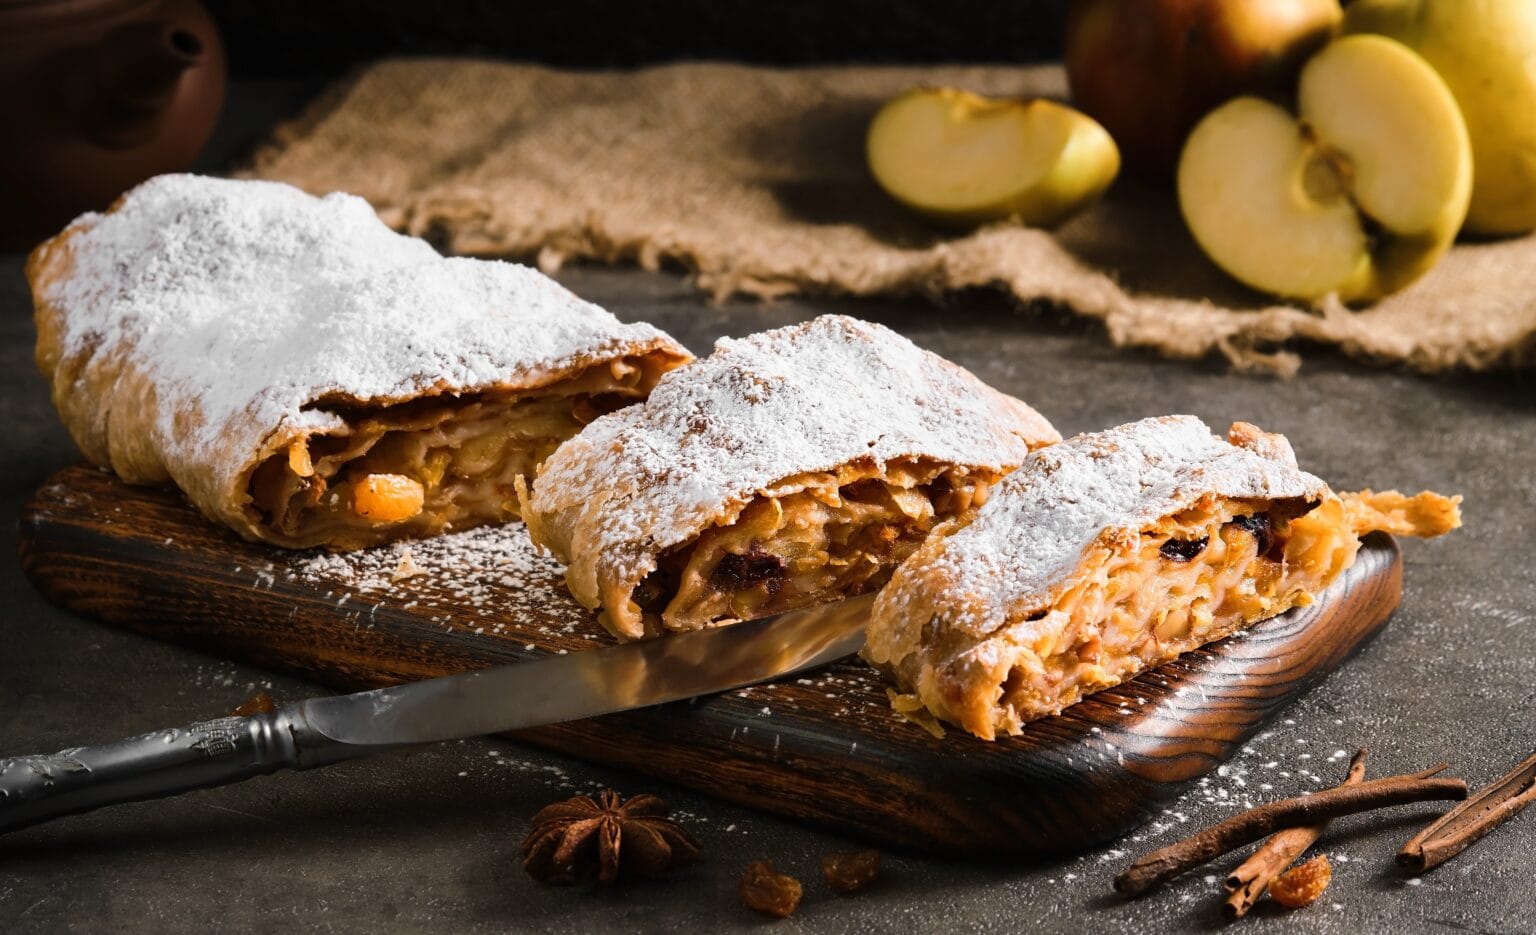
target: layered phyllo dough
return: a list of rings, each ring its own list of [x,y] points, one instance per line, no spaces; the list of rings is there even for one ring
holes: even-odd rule
[[[516,477],[533,475],[540,462],[591,419],[644,398],[662,374],[690,358],[682,346],[649,325],[625,325],[532,269],[504,262],[442,258],[423,241],[390,232],[363,200],[339,193],[317,199],[285,184],[179,176],[154,178],[130,192],[105,214],[87,214],[35,251],[28,264],[39,336],[36,356],[65,423],[88,458],[135,484],[176,484],[206,514],[250,538],[290,547],[358,548],[401,537],[429,535],[517,517]]]
[[[975,376],[882,327],[838,315],[719,344],[712,355],[665,375],[646,402],[596,419],[545,461],[522,512],[534,539],[566,563],[569,588],[613,633],[625,639],[748,619],[878,588],[939,522],[971,516],[1000,477],[1023,461],[1029,451],[1060,438],[1047,421],[1026,404],[986,387]]]
[[[1286,439],[1238,422],[1223,441],[1193,416],[1150,419],[1070,439],[1032,454],[996,487],[982,509],[944,525],[900,567],[875,602],[865,657],[896,680],[905,709],[922,708],[987,740],[1005,734],[1189,651],[1297,606],[1306,605],[1354,561],[1362,535],[1374,530],[1421,536],[1440,535],[1460,525],[1458,499],[1425,492],[1409,498],[1394,491],[1336,495],[1323,481],[1299,469]]]

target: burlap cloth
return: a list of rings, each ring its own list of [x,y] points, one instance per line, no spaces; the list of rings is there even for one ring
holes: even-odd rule
[[[378,64],[323,97],[300,119],[280,128],[246,174],[289,181],[316,193],[343,189],[366,197],[389,223],[459,253],[533,258],[548,271],[570,258],[637,262],[648,269],[673,260],[694,271],[698,285],[719,298],[740,292],[768,298],[794,293],[933,294],[980,286],[1002,287],[1024,302],[1045,301],[1103,321],[1113,341],[1192,359],[1218,350],[1239,366],[1291,373],[1306,341],[1335,345],[1354,356],[1431,371],[1514,366],[1536,359],[1536,237],[1460,245],[1421,282],[1365,311],[1349,311],[1330,301],[1311,309],[1275,304],[1233,283],[1204,259],[1183,227],[1173,196],[1121,180],[1106,200],[1052,232],[1001,224],[963,235],[936,231],[890,202],[868,177],[863,156],[863,131],[880,102],[916,84],[951,84],[990,94],[1063,96],[1065,83],[1058,68],[841,68],[774,70],[713,64],[674,65],[633,72],[578,72],[478,61],[398,60]]]

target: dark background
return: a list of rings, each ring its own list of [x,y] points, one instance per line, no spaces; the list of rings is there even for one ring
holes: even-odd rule
[[[1306,465],[1344,489],[1373,484],[1466,493],[1467,527],[1440,543],[1405,543],[1407,593],[1395,619],[1355,658],[1269,724],[1229,772],[1196,784],[1154,824],[1113,848],[1041,865],[969,864],[891,851],[878,888],[856,897],[836,897],[817,882],[820,855],[862,844],[650,779],[487,738],[92,813],[0,837],[0,932],[425,932],[847,932],[1242,933],[1326,935],[1532,931],[1536,808],[1422,880],[1398,872],[1392,854],[1440,809],[1426,804],[1337,821],[1321,845],[1336,861],[1332,888],[1316,906],[1288,915],[1266,905],[1239,926],[1222,925],[1215,878],[1236,860],[1213,864],[1136,903],[1110,896],[1109,880],[1131,857],[1233,813],[1245,774],[1265,796],[1296,790],[1289,771],[1272,792],[1258,780],[1367,744],[1373,776],[1415,770],[1444,758],[1477,787],[1529,755],[1536,732],[1535,472],[1536,396],[1529,373],[1426,378],[1315,352],[1291,382],[1235,375],[1214,361],[1178,362],[1111,348],[1097,325],[1020,312],[992,292],[956,296],[940,309],[919,298],[707,303],[683,276],[571,264],[559,276],[573,290],[631,320],[651,320],[702,353],[719,334],[741,335],[832,311],[883,322],[1046,411],[1065,434],[1161,412],[1195,412],[1217,427],[1239,417],[1291,435]],[[222,123],[199,168],[223,172],[337,75],[386,54],[484,55],[570,66],[619,67],[693,57],[795,65],[826,61],[1023,62],[1056,55],[1064,0],[914,2],[683,0],[644,3],[361,0],[212,0],[236,74]],[[13,560],[0,563],[0,756],[104,741],[229,710],[259,686],[285,702],[324,692],[312,684],[101,625],[45,604]],[[553,800],[604,786],[662,795],[704,844],[705,859],[671,879],[584,890],[534,886],[519,870],[519,845],[535,811]],[[51,473],[78,459],[32,364],[31,302],[18,253],[0,253],[0,412],[11,442],[0,454],[0,552],[15,555],[19,506]],[[807,898],[795,918],[769,924],[741,906],[736,884],[747,861],[768,859],[807,882]]]
[[[544,0],[537,2],[475,0],[435,3],[406,0],[212,0],[208,3],[228,45],[233,73],[238,76],[329,75],[388,54],[492,56],[564,66],[623,67],[683,59],[719,59],[759,63],[804,64],[823,62],[1024,62],[1059,57],[1064,0],[951,0],[947,2],[878,0],[696,0]]]

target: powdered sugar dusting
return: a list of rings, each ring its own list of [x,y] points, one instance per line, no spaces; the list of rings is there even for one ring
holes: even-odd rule
[[[458,533],[343,553],[316,553],[294,558],[291,575],[308,583],[341,585],[357,595],[427,596],[452,599],[445,607],[483,609],[505,617],[533,607],[546,613],[563,605],[569,608],[573,626],[586,623],[588,615],[575,606],[560,584],[562,565],[536,549],[521,523],[482,527]]]
[[[653,567],[656,552],[686,541],[759,494],[785,492],[775,487],[803,472],[823,471],[866,457],[881,465],[896,458],[923,458],[1002,471],[1021,462],[1031,447],[1060,437],[1043,417],[1021,402],[989,388],[970,373],[918,347],[887,328],[842,316],[825,316],[810,322],[719,343],[710,357],[666,374],[646,402],[597,419],[544,463],[533,497],[534,512],[544,518],[568,509],[582,512],[583,543],[550,543],[595,556],[617,579],[637,581]]]
[[[280,183],[171,175],[154,178],[130,192],[114,212],[81,216],[62,237],[70,251],[67,271],[40,277],[41,299],[60,311],[57,339],[60,357],[87,357],[82,384],[117,384],[127,375],[147,382],[156,408],[152,441],[174,480],[180,463],[191,462],[216,475],[215,489],[228,489],[254,453],[274,437],[335,428],[339,417],[312,404],[329,400],[388,402],[433,392],[470,392],[495,387],[518,389],[546,385],[580,362],[654,347],[681,348],[649,325],[625,325],[532,269],[506,262],[441,257],[424,242],[389,231],[363,199],[338,193],[317,198]]]
[[[874,620],[898,618],[909,599],[953,608],[952,624],[985,633],[1025,612],[1049,607],[1055,590],[1077,566],[1085,550],[1106,530],[1136,531],[1162,517],[1188,507],[1206,493],[1235,498],[1316,498],[1328,489],[1321,479],[1297,469],[1275,444],[1263,448],[1264,453],[1231,444],[1212,435],[1205,424],[1191,415],[1145,419],[1106,431],[1080,435],[1031,454],[1017,471],[1004,478],[971,523],[941,540],[933,540],[906,562],[876,602]],[[930,592],[936,586],[953,590],[955,601]]]

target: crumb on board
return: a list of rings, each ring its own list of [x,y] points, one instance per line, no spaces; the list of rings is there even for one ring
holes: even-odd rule
[[[396,567],[390,578],[391,582],[396,583],[428,573],[414,562],[412,553],[409,547],[405,547],[401,550]]]

